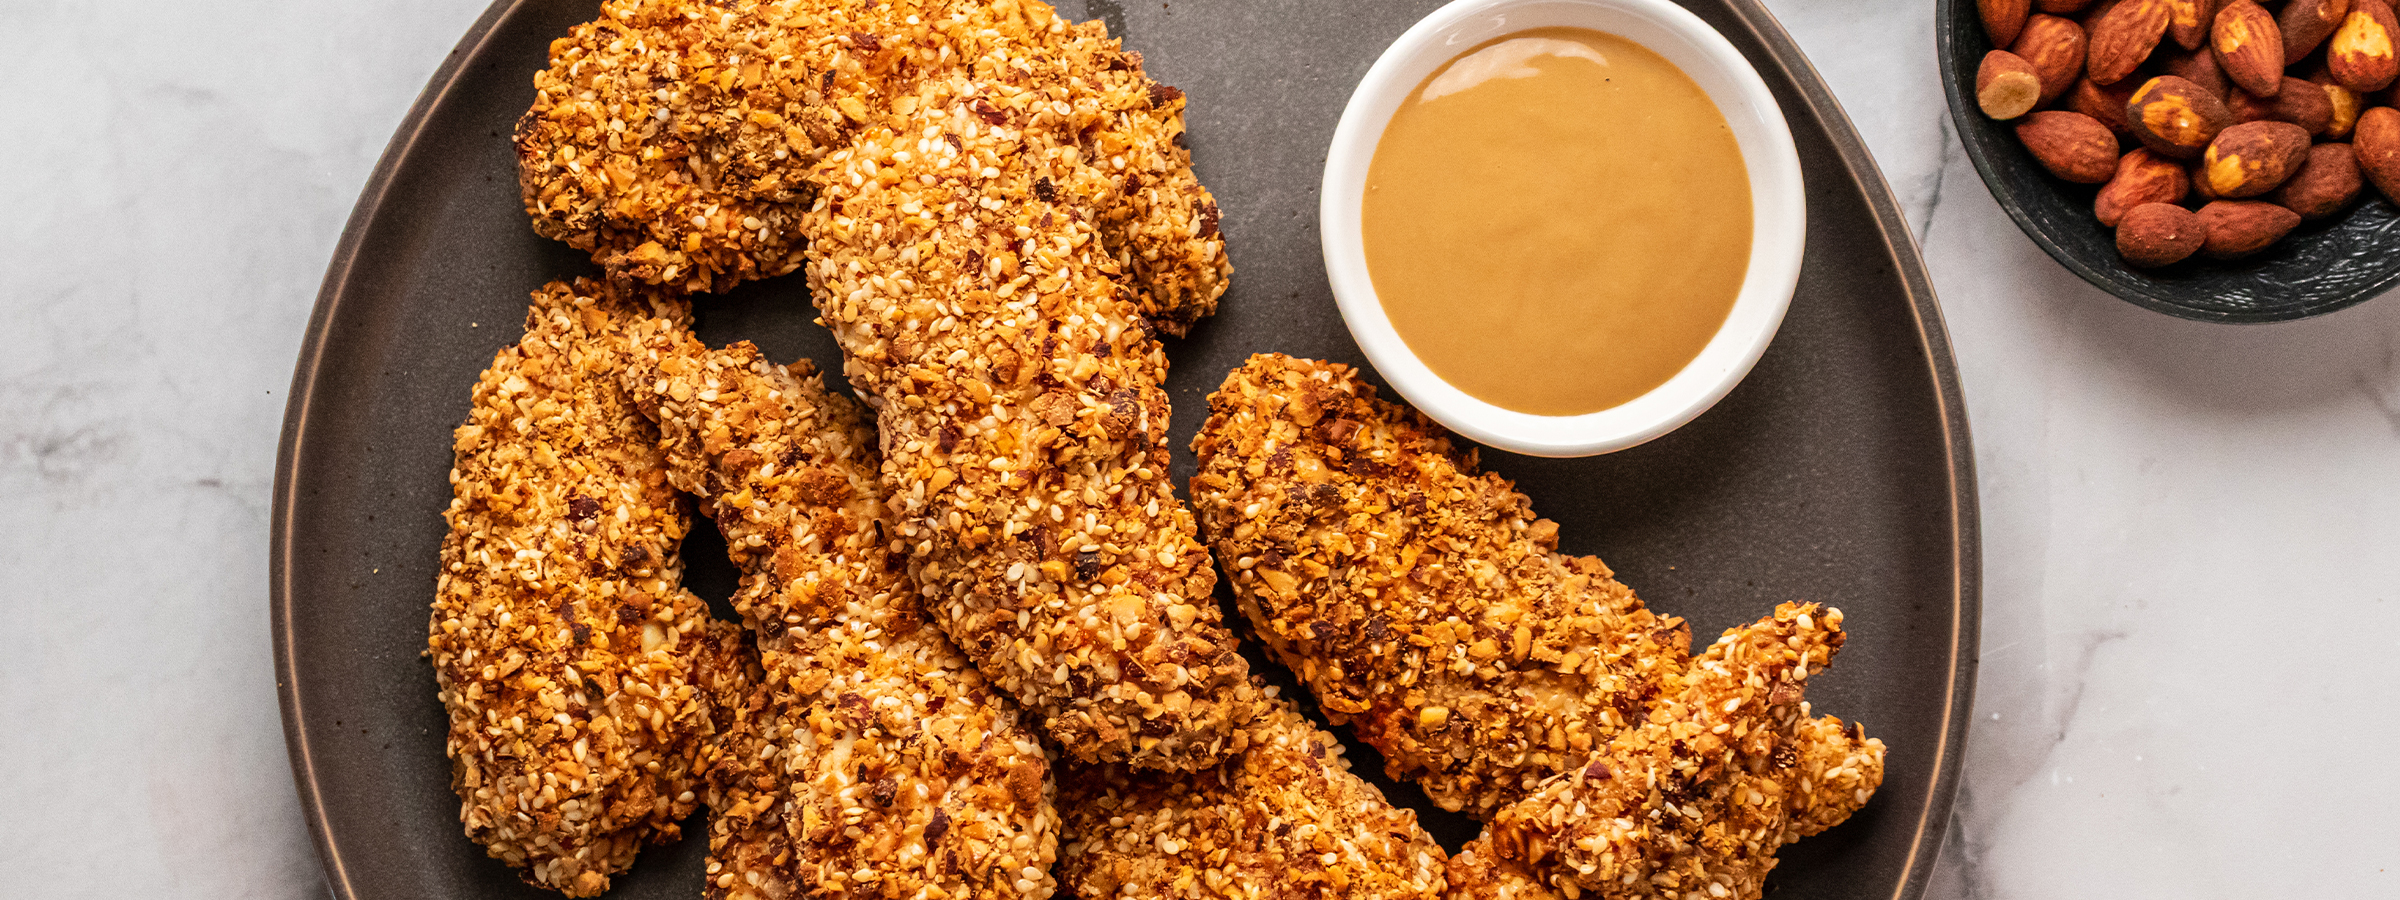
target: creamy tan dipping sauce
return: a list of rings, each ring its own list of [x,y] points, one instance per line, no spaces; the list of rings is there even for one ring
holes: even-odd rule
[[[1662,384],[1695,357],[1725,321],[1746,272],[1752,227],[1749,181],[1734,138],[1719,110],[1691,79],[1660,55],[1620,37],[1581,28],[1528,30],[1487,43],[1448,63],[1414,91],[1386,127],[1370,165],[1362,209],[1363,250],[1377,296],[1400,337],[1434,373],[1465,392],[1500,407],[1540,415],[1577,415],[1618,406]]]

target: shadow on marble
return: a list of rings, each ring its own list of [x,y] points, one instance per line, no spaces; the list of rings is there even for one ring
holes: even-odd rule
[[[2230,325],[2185,321],[2135,307],[2093,287],[2028,246],[2029,260],[2020,268],[2031,308],[2057,320],[2053,326],[2061,341],[2060,351],[2086,357],[2093,367],[2122,371],[2127,382],[2198,415],[2217,417],[2291,413],[2304,406],[2354,402],[2363,390],[2400,429],[2400,304],[2391,293],[2327,315],[2301,321],[2254,325]]]

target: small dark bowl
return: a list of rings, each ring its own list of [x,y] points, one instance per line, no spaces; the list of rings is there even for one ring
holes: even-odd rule
[[[2213,261],[2200,256],[2156,271],[2127,266],[2115,249],[2114,231],[2101,225],[2091,209],[2098,187],[2067,183],[2049,174],[2016,139],[2011,125],[1986,118],[1972,97],[1976,71],[1991,46],[1973,0],[1938,0],[1936,30],[1939,62],[1951,115],[1970,160],[2002,207],[2043,250],[2088,281],[2132,303],[2167,314],[2200,321],[2250,323],[2298,319],[2342,309],[2375,296],[2400,283],[2400,209],[2369,185],[2350,210],[2338,216],[2306,224],[2262,253],[2235,261]]]

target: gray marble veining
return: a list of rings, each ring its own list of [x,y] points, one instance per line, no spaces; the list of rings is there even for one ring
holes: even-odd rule
[[[2050,261],[2002,215],[1957,147],[1941,103],[1928,8],[1919,3],[1773,0],[1874,150],[1926,253],[1957,350],[1979,453],[1987,577],[1981,679],[1959,810],[1930,895],[1939,898],[2352,896],[2400,893],[2400,829],[2382,812],[2400,803],[2400,776],[2373,753],[2400,737],[2400,683],[2383,672],[2400,600],[2400,304],[2387,297],[2317,320],[2269,326],[2211,326],[2170,319],[2110,299]],[[422,82],[481,8],[479,1],[167,5],[0,0],[0,70],[12,134],[0,147],[0,313],[17,339],[0,362],[0,606],[19,627],[0,665],[0,882],[11,896],[314,897],[324,889],[289,780],[269,664],[264,544],[274,448],[292,361],[326,258],[362,182]]]

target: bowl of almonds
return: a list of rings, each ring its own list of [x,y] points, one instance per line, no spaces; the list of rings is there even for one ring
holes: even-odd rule
[[[2386,0],[1939,0],[1937,36],[1946,94],[1963,144],[1994,197],[2042,249],[2095,285],[2138,305],[2190,319],[2263,323],[2317,315],[2358,303],[2400,284],[2400,67],[2400,22]]]

